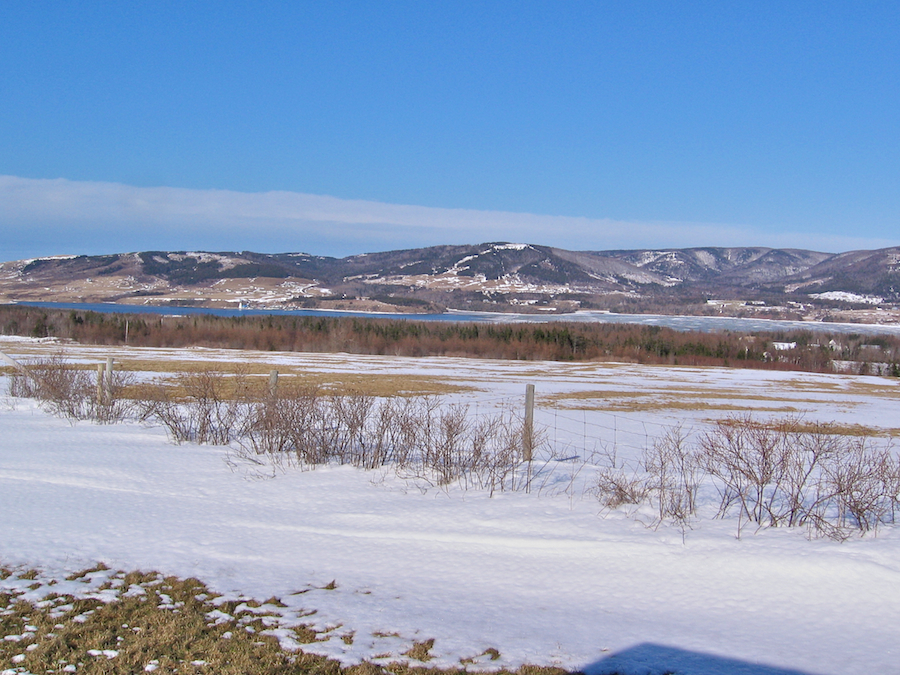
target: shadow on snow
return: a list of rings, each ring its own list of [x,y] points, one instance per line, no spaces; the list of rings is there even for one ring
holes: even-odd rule
[[[772,666],[661,645],[649,643],[643,643],[609,655],[602,659],[585,667],[582,672],[586,675],[665,675],[670,674],[689,675],[814,675],[813,673],[786,668]]]

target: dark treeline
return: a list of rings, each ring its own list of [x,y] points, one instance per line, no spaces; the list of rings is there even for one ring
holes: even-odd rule
[[[218,317],[204,314],[182,317],[111,314],[83,311],[50,310],[18,306],[0,306],[0,333],[8,335],[63,338],[89,344],[124,344],[151,347],[204,347],[282,351],[336,352],[408,356],[464,356],[484,358],[538,360],[613,360],[626,362],[818,371],[830,371],[834,360],[854,362],[853,372],[900,375],[900,337],[814,333],[804,330],[789,333],[683,332],[655,326],[586,323],[504,324],[349,318],[266,316]]]

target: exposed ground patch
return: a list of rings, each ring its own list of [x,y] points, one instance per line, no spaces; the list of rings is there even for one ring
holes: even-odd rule
[[[436,640],[405,640],[393,633],[384,635],[399,647],[382,655],[378,663],[368,662],[346,668],[336,661],[305,651],[302,646],[336,637],[350,645],[353,641],[353,633],[341,634],[339,626],[319,631],[301,620],[287,620],[279,597],[260,602],[249,598],[226,599],[215,594],[197,579],[182,579],[153,572],[114,572],[102,564],[54,580],[35,570],[0,568],[0,667],[3,673],[80,673],[114,675],[188,673],[226,675],[288,675],[294,673],[325,675],[405,675],[424,671],[423,665],[431,659]],[[491,648],[461,661],[459,669],[441,670],[429,668],[427,673],[458,673],[482,662],[488,664],[500,656],[496,649]],[[524,675],[563,675],[565,671],[555,668],[523,667],[514,672]]]

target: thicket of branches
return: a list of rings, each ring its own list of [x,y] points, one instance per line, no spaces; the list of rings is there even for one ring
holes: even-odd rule
[[[699,491],[706,485],[718,494],[717,517],[735,516],[739,535],[744,527],[805,527],[813,535],[845,540],[853,532],[875,532],[880,525],[896,523],[900,502],[900,459],[891,448],[876,444],[870,435],[848,436],[822,424],[805,425],[792,418],[763,422],[746,416],[720,420],[691,443],[679,427],[656,439],[644,454],[639,467],[628,471],[623,467],[608,467],[601,471],[597,488],[601,501],[610,507],[649,503],[655,508],[657,522],[673,521],[686,529],[697,515]]]
[[[442,405],[438,398],[426,396],[377,398],[363,393],[333,394],[317,388],[286,383],[273,390],[260,391],[241,374],[230,378],[215,372],[179,373],[173,386],[164,384],[152,387],[143,408],[143,416],[161,421],[175,441],[220,444],[236,443],[242,459],[270,465],[289,464],[303,468],[327,464],[345,464],[364,469],[388,468],[400,475],[438,485],[456,484],[492,491],[515,490],[525,486],[530,474],[523,462],[523,419],[512,412],[475,416],[462,404]]]
[[[291,465],[306,468],[327,464],[345,464],[364,469],[387,468],[403,477],[443,487],[452,483],[493,492],[526,488],[532,474],[523,457],[525,426],[521,415],[508,411],[474,416],[465,404],[442,405],[439,399],[429,396],[377,398],[363,393],[337,394],[286,382],[270,390],[242,372],[232,376],[210,370],[177,373],[173,379],[135,386],[129,373],[114,372],[111,376],[75,368],[59,356],[33,363],[10,376],[9,392],[12,396],[38,399],[49,412],[72,419],[111,423],[130,418],[163,425],[174,443],[194,442],[203,444],[232,445],[242,460],[270,467]],[[544,439],[533,432],[531,447],[538,447]]]
[[[474,416],[466,405],[446,404],[432,396],[379,398],[362,394],[336,394],[287,382],[263,387],[259,379],[240,373],[229,375],[210,370],[178,373],[173,379],[135,386],[129,373],[93,373],[70,366],[61,356],[30,364],[10,376],[10,395],[37,398],[51,412],[73,419],[88,419],[108,423],[130,418],[163,424],[173,441],[231,445],[242,460],[269,467],[345,464],[368,470],[383,468],[427,484],[499,491],[528,489],[535,478],[546,483],[555,451],[539,429],[529,445],[544,457],[544,466],[524,460],[525,428],[523,417],[511,411]],[[700,503],[717,503],[715,517],[736,519],[739,536],[744,527],[805,527],[812,535],[844,539],[854,532],[865,534],[896,521],[900,503],[900,456],[865,431],[856,436],[822,424],[804,424],[793,418],[764,422],[747,416],[722,419],[694,437],[675,427],[651,442],[634,468],[614,464],[600,469],[593,487],[604,506],[651,505],[656,523],[673,522],[685,531],[696,517]],[[584,458],[571,480],[588,465]]]
[[[137,402],[126,395],[126,391],[133,383],[134,379],[131,373],[119,371],[107,374],[95,374],[71,365],[60,353],[49,358],[32,362],[26,369],[14,371],[10,374],[8,390],[11,396],[38,399],[50,413],[74,420],[90,420],[102,423],[112,423],[121,421],[133,415],[137,409]]]
[[[634,362],[823,371],[829,370],[834,359],[861,362],[858,372],[869,372],[866,362],[879,362],[881,374],[900,375],[900,338],[890,336],[830,335],[805,331],[775,334],[763,334],[682,332],[654,326],[552,322],[544,324],[503,324],[374,319],[272,316],[252,316],[228,318],[205,315],[182,317],[108,314],[76,311],[52,311],[39,308],[0,306],[0,329],[5,334],[66,338],[89,344],[125,344],[152,347],[183,347],[188,346],[285,351],[339,352],[409,356],[466,356],[482,358],[544,360],[613,360]],[[773,340],[797,344],[793,349],[774,349]]]

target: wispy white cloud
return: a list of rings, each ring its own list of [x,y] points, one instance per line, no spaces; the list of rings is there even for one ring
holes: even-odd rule
[[[773,234],[742,226],[705,223],[620,221],[605,219],[401,205],[282,191],[247,193],[225,190],[201,190],[165,187],[137,187],[124,184],[0,176],[0,259],[64,253],[100,253],[155,249],[250,250],[269,252],[296,251],[334,255],[452,243],[476,243],[502,240],[543,244],[578,250],[704,246],[760,245],[838,251],[896,245],[896,241],[834,235],[815,236],[788,232]]]

